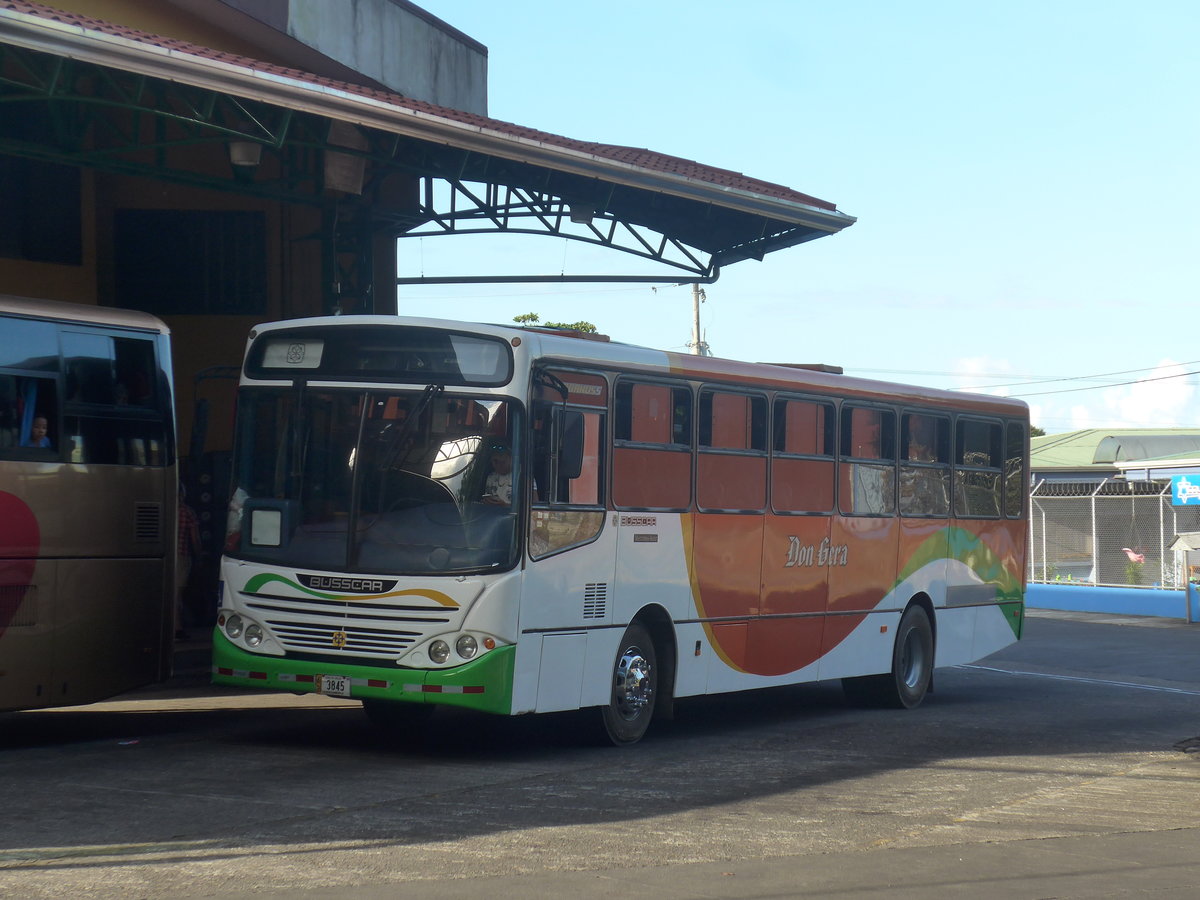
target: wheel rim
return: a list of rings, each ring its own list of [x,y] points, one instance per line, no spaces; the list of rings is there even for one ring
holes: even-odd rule
[[[649,704],[653,693],[651,664],[636,645],[625,649],[616,665],[613,703],[618,714],[625,720],[635,720]]]
[[[910,689],[918,689],[924,677],[927,666],[927,648],[919,632],[915,628],[909,630],[905,637],[901,652],[900,671],[902,680],[905,686]]]

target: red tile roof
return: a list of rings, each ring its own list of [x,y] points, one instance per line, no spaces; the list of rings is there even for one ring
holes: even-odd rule
[[[32,0],[0,0],[0,8],[173,51],[364,97],[384,103],[522,139],[570,150],[652,171],[669,174],[732,189],[830,211],[836,211],[836,205],[780,185],[749,177],[733,171],[704,165],[694,161],[637,148],[577,140],[502,121],[420,101],[396,93],[338,80],[148,32],[88,16],[60,10]]]

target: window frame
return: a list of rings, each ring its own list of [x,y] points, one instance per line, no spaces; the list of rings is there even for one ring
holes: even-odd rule
[[[1030,432],[1028,422],[1020,419],[1009,419],[1004,422],[1002,438],[1003,462],[1002,485],[1001,490],[1003,505],[1003,518],[1011,520],[1021,520],[1026,518],[1029,504],[1030,485],[1028,471],[1028,461]],[[1020,429],[1019,459],[1021,463],[1017,473],[1020,483],[1015,493],[1020,499],[1020,504],[1015,513],[1011,511],[1008,503],[1009,493],[1009,482],[1012,476],[1009,471],[1009,463],[1014,458],[1010,455],[1013,449],[1010,431],[1014,428]]]
[[[771,397],[769,447],[768,486],[769,509],[774,515],[795,516],[831,516],[839,512],[838,496],[839,438],[839,403],[835,398],[823,396],[780,392]],[[830,466],[831,500],[829,508],[825,510],[795,510],[781,509],[775,506],[775,460],[801,460],[817,462],[828,462]],[[797,453],[779,449],[779,441],[782,431],[779,427],[779,409],[784,405],[792,402],[823,406],[826,410],[823,439],[826,452],[821,454]]]
[[[844,398],[839,405],[837,507],[839,514],[846,517],[895,518],[899,514],[898,491],[898,434],[899,420],[898,409],[895,405],[854,398]],[[882,472],[890,470],[891,476],[886,509],[879,511],[858,511],[846,509],[845,504],[850,499],[842,489],[847,477],[853,478],[853,467],[849,473],[844,472],[847,466],[852,467],[862,466],[870,471]],[[853,435],[855,410],[876,411],[891,422],[886,430],[881,428],[879,442],[881,455],[873,457],[854,456],[849,450]]]
[[[695,481],[692,494],[698,510],[702,512],[734,514],[763,514],[770,506],[770,482],[769,449],[770,445],[769,398],[767,393],[719,383],[703,383],[697,388],[695,404],[695,436],[693,473]],[[701,468],[713,465],[715,459],[728,459],[732,467],[738,467],[736,460],[743,460],[742,466],[761,460],[761,503],[753,506],[712,506],[700,503],[705,486],[701,482]],[[741,426],[747,429],[747,442],[753,446],[743,448],[712,445],[714,399],[717,395],[746,398],[746,415]],[[708,443],[704,443],[706,430]]]
[[[897,514],[903,518],[928,519],[948,519],[952,517],[954,508],[954,470],[952,461],[954,453],[954,419],[950,413],[915,407],[904,407],[899,410],[898,427],[898,487]],[[944,512],[905,511],[904,506],[904,484],[906,471],[920,478],[928,477],[931,472],[943,472],[946,492],[946,507]],[[909,459],[911,451],[910,418],[915,416],[930,420],[944,426],[944,432],[935,438],[933,460]]]
[[[973,413],[961,413],[955,417],[952,453],[953,479],[952,504],[952,516],[957,519],[999,520],[1004,518],[1004,480],[1005,420],[999,417]],[[961,476],[970,474],[995,475],[996,487],[993,493],[996,502],[994,514],[973,512],[965,505],[960,513],[960,500],[966,492]],[[970,465],[962,461],[967,451],[964,428],[972,424],[983,424],[995,430],[988,456],[993,465]],[[963,497],[964,504],[968,501]]]
[[[696,436],[696,398],[692,383],[686,380],[632,373],[618,375],[611,384],[611,401],[609,419],[610,440],[608,491],[613,510],[625,511],[688,512],[695,504]],[[622,450],[645,451],[687,457],[688,502],[681,505],[662,506],[621,504],[617,502],[617,460]],[[675,421],[674,406],[676,396],[684,396],[688,399],[686,423],[687,443],[676,440],[669,442],[641,441],[633,439],[633,387],[640,384],[664,387],[672,392],[672,417],[669,424],[672,439],[679,436],[680,424]],[[628,415],[622,409],[625,387],[629,385]],[[628,437],[622,437],[626,415],[628,416]]]

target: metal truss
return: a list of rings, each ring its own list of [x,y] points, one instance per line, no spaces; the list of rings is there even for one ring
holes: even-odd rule
[[[566,200],[561,196],[508,184],[467,182],[426,176],[421,179],[421,198],[413,217],[416,224],[398,235],[399,239],[471,234],[522,234],[556,237],[615,250],[670,267],[677,274],[670,280],[712,282],[719,272],[710,260],[679,240],[596,208],[588,202]],[[399,284],[527,282],[534,281],[610,281],[658,283],[667,278],[666,274],[653,275],[563,275],[416,277],[398,279]],[[681,271],[688,275],[684,279],[677,276]]]
[[[0,43],[0,153],[155,179],[331,210],[333,225],[353,219],[356,235],[388,233],[400,239],[461,234],[501,233],[556,237],[625,253],[663,269],[656,275],[463,276],[400,279],[402,284],[511,281],[712,282],[722,266],[825,234],[785,221],[529,162],[375,128],[349,126],[318,114],[169,80]],[[334,154],[363,163],[361,193],[331,191],[327,166]],[[259,165],[233,165],[231,151],[237,143],[256,145]],[[338,134],[348,128],[355,133],[349,141]]]

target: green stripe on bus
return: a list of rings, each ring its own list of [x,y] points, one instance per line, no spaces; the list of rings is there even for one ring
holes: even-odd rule
[[[386,687],[354,683],[351,699],[371,698],[458,706],[501,715],[511,714],[516,646],[505,646],[488,652],[476,660],[445,670],[343,664],[336,661],[320,662],[251,654],[232,644],[218,628],[213,631],[213,684],[303,693],[314,691],[312,675],[342,675],[359,682],[384,682]]]
[[[1005,617],[1015,636],[1020,637],[1022,622],[1023,589],[1019,576],[1005,567],[1002,558],[975,534],[964,528],[949,527],[926,539],[907,560],[896,581],[897,586],[922,568],[947,556],[971,568],[983,584],[995,584],[999,603],[1006,613]]]

